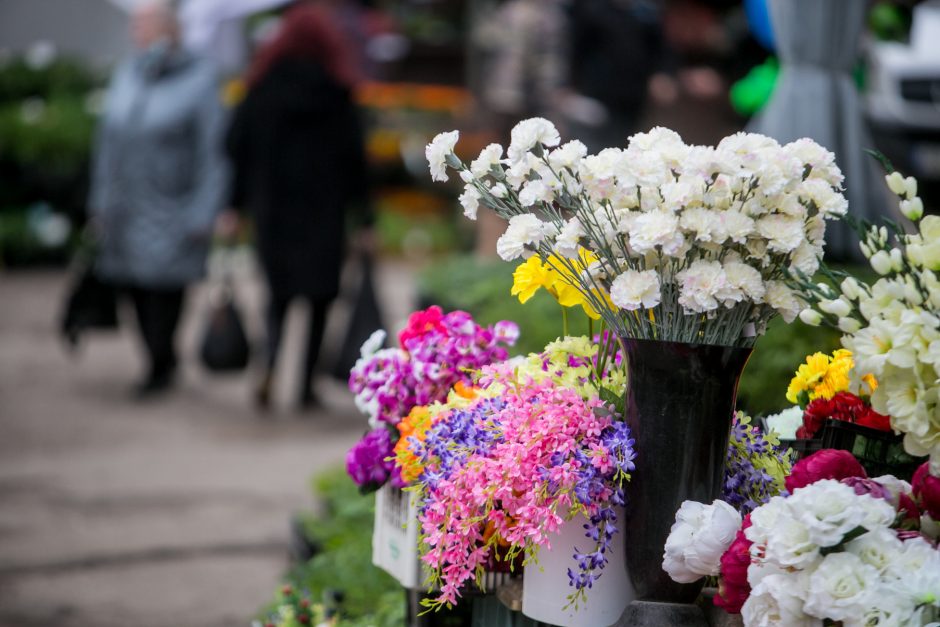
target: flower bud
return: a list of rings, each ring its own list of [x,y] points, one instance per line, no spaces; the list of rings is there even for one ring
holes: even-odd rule
[[[844,296],[851,300],[858,300],[861,294],[861,289],[857,281],[852,277],[847,277],[841,284],[840,288]]]
[[[908,200],[917,196],[917,191],[918,185],[917,181],[914,177],[910,176],[904,180],[905,193]]]
[[[891,267],[893,271],[898,272],[903,269],[904,263],[903,256],[901,252],[898,248],[894,248],[890,251]]]
[[[800,311],[799,317],[801,321],[810,326],[819,326],[822,320],[822,316],[816,311],[810,308]]]
[[[895,171],[885,176],[886,183],[891,191],[898,196],[902,196],[905,192],[905,183],[904,178],[899,172]]]
[[[838,327],[843,333],[852,334],[858,331],[861,327],[861,323],[857,319],[846,317],[841,317],[838,321]]]
[[[865,257],[867,259],[871,257],[872,253],[870,247],[865,243],[867,242],[860,242],[860,247],[861,251]]]
[[[922,217],[924,209],[922,199],[919,197],[914,197],[900,202],[900,210],[910,221],[917,221]]]
[[[844,298],[839,298],[834,300],[824,300],[819,302],[818,307],[824,312],[840,317],[847,316],[851,311],[851,306]]]
[[[892,261],[890,256],[887,251],[879,250],[873,255],[869,259],[871,266],[879,275],[886,275],[892,270]]]

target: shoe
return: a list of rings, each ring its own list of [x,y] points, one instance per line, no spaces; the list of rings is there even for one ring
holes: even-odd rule
[[[172,372],[168,372],[161,374],[152,374],[134,388],[134,396],[136,400],[140,401],[147,400],[162,395],[171,389],[174,381]]]
[[[256,407],[260,410],[267,410],[270,408],[271,396],[271,390],[273,381],[273,377],[271,373],[266,373],[256,388],[254,398]]]

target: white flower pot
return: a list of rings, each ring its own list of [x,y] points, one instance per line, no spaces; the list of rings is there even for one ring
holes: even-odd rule
[[[538,554],[538,565],[530,564],[524,568],[522,611],[524,615],[538,621],[562,627],[604,627],[616,623],[628,604],[635,598],[627,573],[625,561],[623,522],[625,513],[621,507],[617,511],[619,532],[612,539],[608,555],[608,563],[602,570],[599,578],[587,592],[587,602],[580,602],[577,611],[573,606],[565,609],[569,596],[575,589],[569,584],[568,568],[577,569],[577,564],[573,557],[576,546],[583,552],[593,549],[592,541],[586,537],[583,525],[588,521],[580,515],[562,525],[558,534],[550,537],[551,549],[541,548]]]
[[[418,547],[419,525],[417,518],[417,507],[413,493],[404,491],[387,484],[376,492],[375,518],[373,532],[373,547],[372,556],[373,564],[381,568],[391,575],[405,588],[420,589],[425,579],[425,573],[419,558]]]

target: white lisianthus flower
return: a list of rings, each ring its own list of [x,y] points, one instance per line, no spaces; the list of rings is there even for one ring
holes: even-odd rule
[[[545,238],[546,225],[533,214],[520,214],[512,217],[506,230],[497,241],[497,252],[504,261],[511,261],[520,257],[528,258],[533,251],[525,247],[536,245]]]
[[[812,542],[821,547],[835,546],[842,542],[845,536],[850,532],[861,526],[872,529],[878,526],[887,526],[894,520],[895,510],[887,501],[866,495],[857,495],[852,488],[834,480],[826,479],[796,490],[789,499],[791,509],[798,514],[796,518],[806,526]]]
[[[757,546],[766,544],[771,532],[777,521],[786,518],[792,518],[794,514],[790,510],[788,500],[779,496],[774,496],[766,503],[754,510],[751,514],[751,526],[745,530],[745,537]]]
[[[837,552],[825,556],[816,570],[810,575],[804,611],[813,616],[838,621],[852,619],[863,614],[866,609],[876,604],[879,586],[879,572],[872,566],[865,563],[855,554],[844,552]]]
[[[744,604],[741,611],[746,626],[765,627],[784,626],[791,627],[821,627],[824,622],[820,619],[803,613],[803,600],[807,585],[799,583],[806,580],[806,576],[793,576],[785,574],[774,574],[766,577],[754,587]]]
[[[728,280],[720,262],[716,261],[697,260],[676,275],[680,288],[679,304],[688,312],[702,313],[715,310],[719,305],[719,295],[729,289]]]
[[[637,271],[633,270],[628,270],[614,278],[610,288],[610,297],[612,302],[622,309],[632,311],[642,307],[651,308],[659,304],[661,300],[661,291],[658,273],[654,270]]]
[[[845,544],[844,550],[857,556],[862,562],[875,568],[880,574],[885,572],[898,557],[903,550],[903,545],[893,530],[887,527],[877,527]]]
[[[659,245],[665,255],[674,255],[679,251],[685,240],[679,228],[679,220],[675,214],[665,211],[652,211],[638,215],[632,223],[630,234],[630,245],[635,252],[642,254],[653,250]]]
[[[683,502],[676,515],[676,521],[672,527],[665,546],[663,567],[673,580],[682,583],[691,583],[705,576],[717,576],[720,568],[720,558],[734,539],[741,525],[741,515],[725,501],[716,500],[710,505],[689,501]]]
[[[480,202],[481,196],[477,190],[472,185],[468,185],[459,197],[459,201],[463,209],[464,216],[471,220],[476,220]]]
[[[820,558],[820,546],[815,542],[810,529],[797,515],[779,516],[774,527],[770,529],[765,551],[765,559],[772,564],[785,568],[810,569]]]
[[[778,437],[784,439],[795,439],[797,429],[802,426],[804,410],[798,406],[793,406],[776,414],[766,417],[765,421],[769,429],[777,433]]]
[[[797,316],[802,311],[803,307],[797,299],[791,289],[782,281],[771,280],[765,283],[766,290],[764,301],[779,313],[786,323],[791,323]]]
[[[446,161],[448,156],[454,154],[454,148],[459,138],[459,132],[455,130],[438,134],[426,147],[425,153],[433,181],[438,181],[443,182],[448,180],[446,169]]]
[[[478,157],[471,162],[470,171],[474,177],[481,178],[490,173],[491,169],[499,163],[503,153],[503,147],[495,143],[491,143],[484,148]]]
[[[518,161],[538,144],[550,147],[558,146],[560,139],[559,133],[553,123],[543,118],[536,117],[521,121],[511,130],[511,139],[508,151],[508,158],[513,163]]]

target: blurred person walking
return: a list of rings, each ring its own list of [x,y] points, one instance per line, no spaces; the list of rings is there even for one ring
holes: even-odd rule
[[[133,14],[131,24],[135,53],[118,67],[109,87],[95,145],[89,209],[98,241],[97,272],[127,293],[133,302],[149,363],[146,376],[135,391],[142,398],[165,390],[172,385],[177,362],[175,335],[183,306],[186,286],[203,276],[214,219],[225,197],[226,171],[220,148],[224,124],[216,74],[210,65],[180,47],[179,26],[170,1],[150,1],[140,6]]]
[[[234,168],[232,207],[249,213],[255,224],[257,246],[269,293],[267,312],[267,352],[264,372],[254,395],[260,408],[268,408],[286,315],[292,301],[305,298],[310,307],[307,343],[300,385],[300,404],[303,409],[318,404],[313,382],[329,306],[339,293],[339,277],[345,254],[346,210],[357,206],[366,211],[366,170],[362,132],[351,92],[360,75],[350,42],[344,37],[329,8],[322,3],[298,2],[287,9],[277,35],[258,51],[248,75],[248,94],[236,111],[227,138],[227,149]]]

